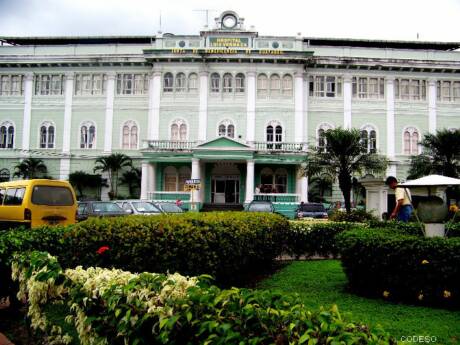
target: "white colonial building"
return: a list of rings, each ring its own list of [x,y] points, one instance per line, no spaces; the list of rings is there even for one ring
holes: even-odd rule
[[[200,179],[202,188],[192,196],[200,206],[207,204],[243,204],[262,196],[254,195],[255,185],[263,185],[264,197],[275,201],[279,210],[291,210],[293,204],[307,200],[308,181],[298,173],[311,145],[322,145],[321,132],[334,127],[359,128],[368,149],[387,155],[391,162],[388,173],[405,179],[410,156],[419,152],[418,141],[425,133],[460,125],[460,43],[389,41],[262,36],[252,28],[246,30],[243,18],[229,10],[217,18],[215,28],[202,30],[198,35],[159,34],[154,36],[108,37],[0,37],[0,175],[7,179],[19,159],[38,156],[44,160],[52,177],[66,179],[70,172],[81,170],[92,172],[96,157],[116,152],[128,154],[142,170],[142,198],[190,201],[190,192],[184,192],[185,179]],[[331,199],[340,199],[340,194],[334,192]]]

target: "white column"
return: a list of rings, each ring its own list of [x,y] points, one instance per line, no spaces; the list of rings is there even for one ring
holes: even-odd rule
[[[142,199],[144,200],[148,198],[147,191],[148,193],[149,178],[148,169],[149,163],[145,162],[142,162],[141,169],[141,188],[140,199]]]
[[[195,158],[192,158],[192,164],[191,179],[201,179],[201,173],[200,164],[200,160]],[[199,190],[195,190],[191,192],[193,193],[193,200],[196,204],[197,203],[201,202],[201,194]]]
[[[161,71],[155,69],[150,76],[149,83],[149,97],[147,131],[147,140],[159,140],[159,127],[161,91]]]
[[[65,89],[65,103],[64,118],[63,137],[62,152],[67,154],[70,152],[71,132],[72,111],[73,91],[74,74],[75,73],[71,72],[66,74]]]
[[[106,102],[105,115],[105,122],[104,145],[104,152],[109,154],[112,150],[112,144],[113,122],[113,110],[114,102],[115,84],[115,80],[116,74],[113,72],[107,74]]]
[[[428,91],[429,113],[429,133],[434,134],[436,133],[437,125],[437,111],[436,107],[437,95],[437,81],[434,79],[429,79],[428,84]]]
[[[303,176],[302,173],[303,168],[299,165],[296,170],[296,193],[299,194],[300,198],[299,202],[308,202],[308,178],[307,176]]]
[[[395,156],[395,111],[394,88],[394,78],[390,77],[386,79],[386,125],[387,139],[386,137],[387,145],[386,151],[387,156],[390,160],[394,160]]]
[[[247,160],[247,165],[246,184],[245,203],[250,203],[254,198],[254,173],[255,161],[253,160]]]
[[[304,140],[304,72],[296,72],[294,76],[295,84],[294,82],[295,94],[294,100],[295,106],[295,128],[294,135],[296,143],[302,143]]]
[[[22,150],[30,150],[30,138],[31,116],[32,105],[33,83],[33,73],[28,73],[25,75],[24,96],[24,101],[23,124],[22,148]]]
[[[151,163],[149,164],[148,165],[148,192],[155,192],[156,188],[156,165],[155,163]]]
[[[247,120],[246,129],[246,140],[251,146],[255,140],[255,122],[256,100],[256,73],[253,71],[248,71],[247,74],[247,113],[246,122]]]
[[[303,81],[304,85],[303,91],[304,89],[304,112],[303,116],[304,122],[303,130],[304,136],[304,141],[306,144],[304,148],[306,151],[308,148],[308,137],[309,139],[308,132],[308,117],[309,119],[308,112],[309,92],[309,78],[308,76],[305,72]]]
[[[343,89],[344,111],[344,121],[343,125],[345,129],[351,129],[352,125],[352,89],[351,76],[349,75],[345,75],[343,79]]]
[[[207,138],[207,119],[208,97],[208,71],[201,71],[199,75],[200,79],[199,100],[199,108],[198,131],[198,140],[204,142]]]
[[[70,158],[62,158],[60,161],[60,175],[59,179],[62,180],[68,180],[70,172]]]

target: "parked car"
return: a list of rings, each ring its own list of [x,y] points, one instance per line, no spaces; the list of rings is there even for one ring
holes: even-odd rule
[[[275,213],[275,210],[272,202],[270,201],[260,201],[256,200],[258,201],[253,201],[247,206],[246,211],[249,212],[260,212]]]
[[[302,218],[328,219],[328,215],[327,211],[322,203],[301,203],[296,211],[296,217],[301,219]]]
[[[183,213],[185,211],[180,207],[175,204],[176,203],[170,202],[156,202],[152,204],[159,209],[164,213],[171,214],[179,213]]]
[[[80,221],[88,219],[90,217],[111,217],[124,216],[128,214],[128,213],[115,203],[110,201],[86,201],[78,203],[77,216],[77,220]]]
[[[129,214],[140,215],[159,215],[163,212],[150,201],[148,200],[120,200],[115,202],[119,206],[126,212]]]

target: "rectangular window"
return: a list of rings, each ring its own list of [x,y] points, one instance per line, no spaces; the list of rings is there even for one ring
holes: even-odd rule
[[[146,94],[148,91],[148,74],[117,74],[117,94],[126,95],[131,95]]]
[[[408,100],[426,100],[426,81],[417,79],[395,79],[394,88],[395,99]]]
[[[32,203],[37,205],[58,206],[72,206],[74,203],[73,196],[71,192],[67,187],[49,186],[34,186],[32,194]]]
[[[35,78],[35,95],[62,95],[64,92],[65,84],[65,80],[64,75],[58,74],[52,75],[37,75]]]
[[[0,95],[9,95],[10,93],[10,76],[8,75],[3,75],[2,77],[1,75],[0,86]]]
[[[6,190],[6,194],[4,202],[4,205],[21,205],[24,197],[25,189],[24,187],[20,188],[9,188]]]
[[[23,76],[21,75],[0,75],[0,96],[18,96],[23,94]]]
[[[451,88],[450,81],[443,81],[442,84],[441,93],[443,102],[444,101],[451,101]]]
[[[460,101],[460,81],[457,81],[453,82],[453,94],[452,92],[453,101],[458,102]]]
[[[315,97],[338,97],[342,95],[342,78],[334,76],[311,76],[309,83],[309,95]]]
[[[352,77],[352,94],[354,98],[367,99],[379,99],[384,98],[385,94],[385,79],[376,77]]]

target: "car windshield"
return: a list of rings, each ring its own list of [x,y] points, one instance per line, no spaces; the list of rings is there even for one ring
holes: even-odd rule
[[[169,213],[180,213],[184,211],[178,206],[172,203],[162,203],[161,206],[164,212]]]
[[[258,212],[271,212],[271,205],[268,203],[251,203],[248,209],[249,211]]]
[[[124,211],[119,206],[114,203],[108,202],[96,202],[98,203],[93,203],[93,208],[94,212],[98,213],[111,212],[118,212],[123,213]]]
[[[74,203],[73,195],[69,188],[65,187],[55,186],[48,186],[41,185],[33,187],[32,198],[32,203],[37,205],[60,206],[72,206]]]
[[[133,202],[132,204],[137,211],[141,213],[160,213],[161,211],[151,203],[149,202]]]
[[[299,208],[300,211],[307,212],[325,212],[324,206],[323,205],[311,204],[304,204],[306,205],[301,205]]]

